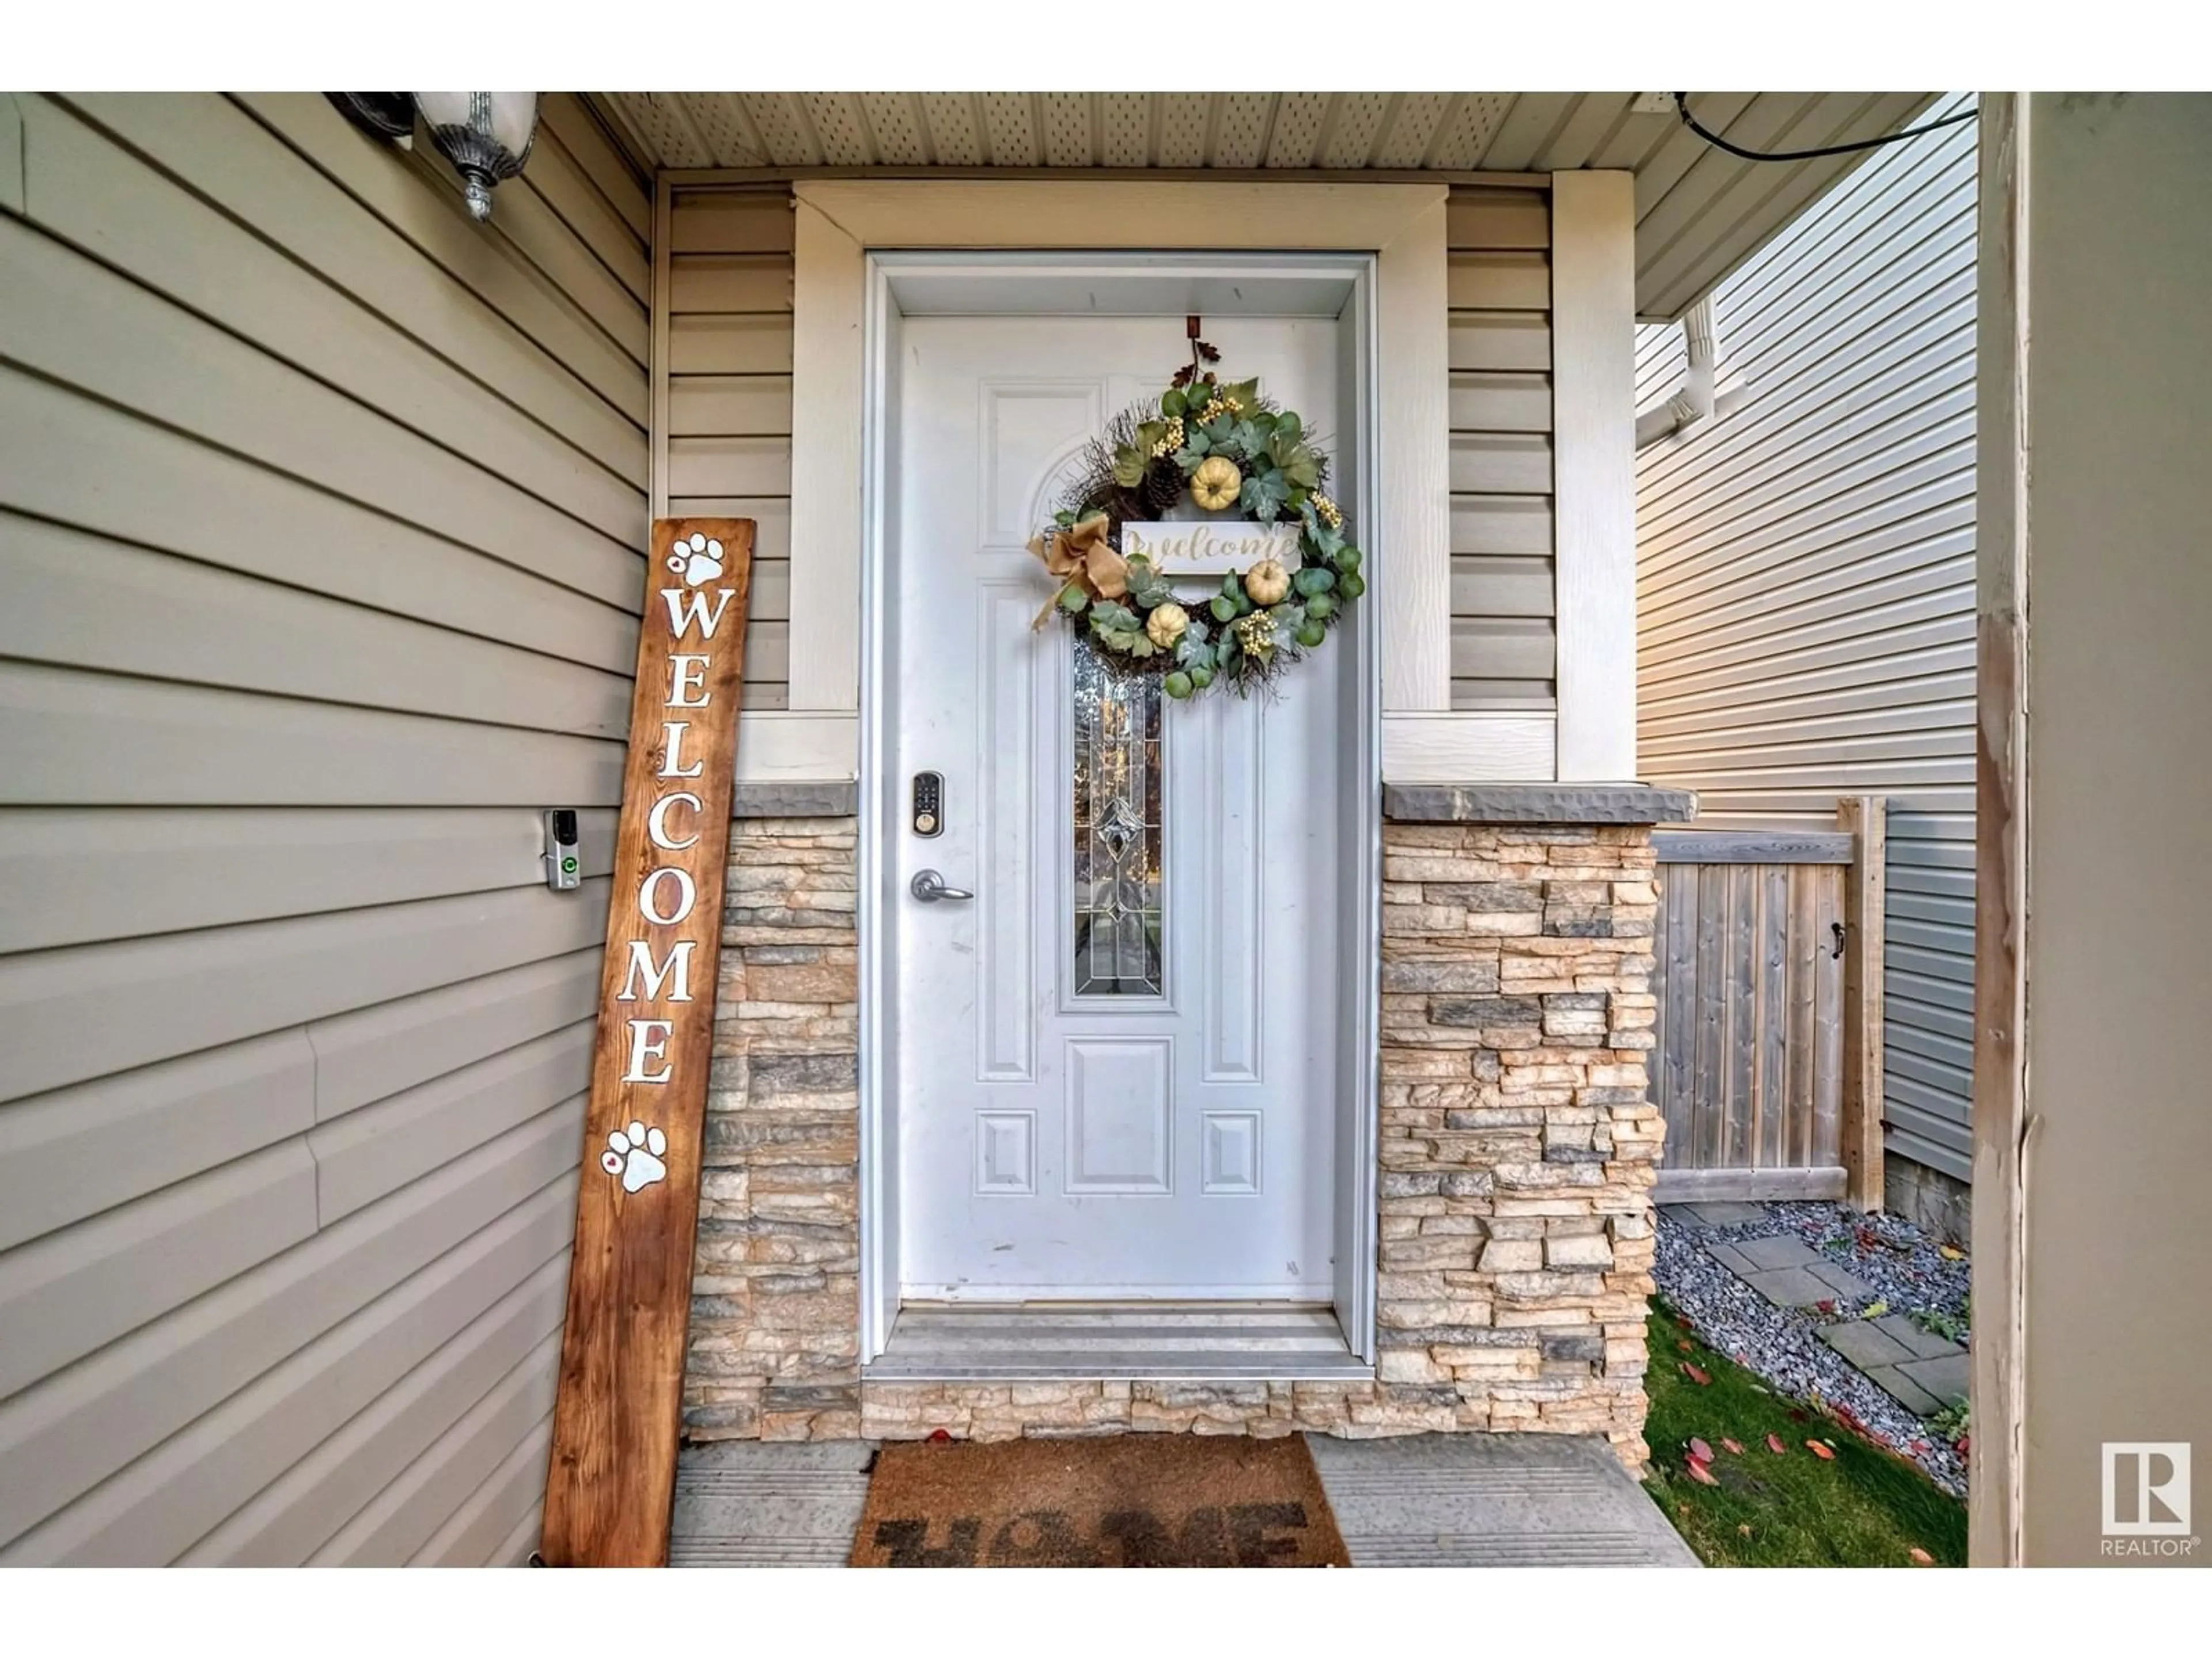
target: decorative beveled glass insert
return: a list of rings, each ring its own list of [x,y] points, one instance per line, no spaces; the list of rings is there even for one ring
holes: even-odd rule
[[[1162,995],[1163,992],[1163,690],[1158,676],[1117,674],[1085,635],[1073,640],[1074,995],[1085,997]]]

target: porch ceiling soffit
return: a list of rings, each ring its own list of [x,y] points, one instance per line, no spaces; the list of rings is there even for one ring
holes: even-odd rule
[[[723,169],[776,176],[1016,171],[1241,174],[1534,175],[1583,168],[1627,170],[1636,174],[1637,312],[1645,320],[1675,318],[1809,206],[1863,159],[1850,155],[1790,163],[1749,163],[1709,146],[1668,113],[1638,113],[1630,93],[684,93],[595,94],[594,101],[647,169]],[[1904,127],[1936,100],[1936,93],[1712,93],[1690,94],[1700,122],[1747,149],[1808,149],[1876,137]]]

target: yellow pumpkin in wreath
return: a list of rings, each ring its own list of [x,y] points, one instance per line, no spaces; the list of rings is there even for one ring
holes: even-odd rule
[[[1271,606],[1282,601],[1289,593],[1291,584],[1289,574],[1282,563],[1273,559],[1265,559],[1255,563],[1244,575],[1245,590],[1255,605]]]
[[[1192,498],[1201,509],[1215,510],[1235,506],[1241,494],[1242,477],[1238,465],[1224,456],[1210,456],[1202,460],[1191,477]]]

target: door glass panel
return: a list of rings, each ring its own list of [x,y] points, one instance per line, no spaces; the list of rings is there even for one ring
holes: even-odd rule
[[[1073,792],[1074,995],[1084,997],[1160,996],[1163,992],[1162,834],[1164,696],[1158,675],[1118,675],[1080,634],[1073,644],[1074,760]]]

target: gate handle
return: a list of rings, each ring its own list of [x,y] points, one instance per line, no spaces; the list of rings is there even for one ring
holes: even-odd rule
[[[1834,937],[1834,946],[1832,955],[1832,959],[1840,960],[1844,955],[1846,930],[1844,923],[1832,921],[1830,925]]]
[[[914,876],[909,884],[909,891],[917,901],[932,903],[945,901],[971,901],[975,896],[972,891],[947,886],[940,873],[933,869],[923,869]]]

